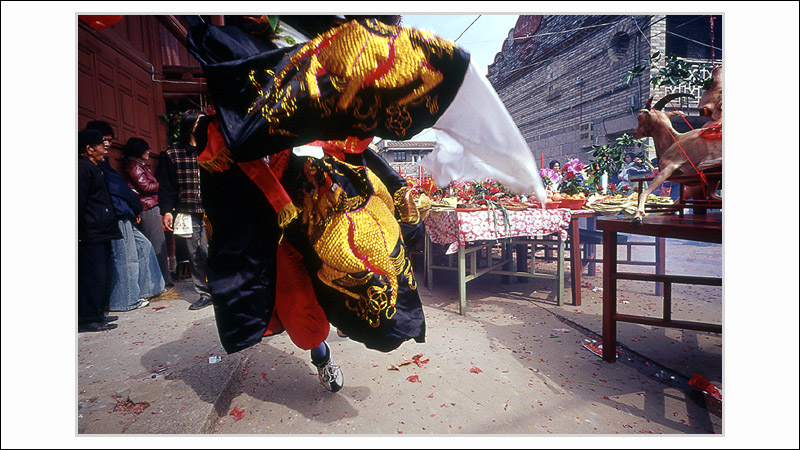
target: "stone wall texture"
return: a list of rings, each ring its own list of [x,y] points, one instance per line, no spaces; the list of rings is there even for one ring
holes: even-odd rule
[[[538,162],[543,154],[546,165],[552,158],[564,162],[572,157],[588,163],[592,144],[602,145],[624,133],[632,134],[636,126],[636,116],[651,94],[648,73],[628,86],[622,79],[629,70],[659,48],[664,53],[666,16],[648,15],[621,16],[607,15],[544,15],[539,18],[528,16],[530,22],[538,23],[538,27],[530,37],[512,29],[502,49],[489,69],[488,77],[519,127]]]

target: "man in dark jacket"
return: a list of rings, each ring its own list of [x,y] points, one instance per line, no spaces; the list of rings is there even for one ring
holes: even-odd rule
[[[78,133],[78,254],[79,258],[78,275],[78,310],[79,332],[108,330],[116,328],[116,324],[107,323],[117,317],[105,317],[104,313],[109,301],[109,271],[111,256],[111,240],[122,238],[117,224],[111,198],[101,170],[97,165],[104,161],[107,151],[104,146],[102,134],[96,130],[83,130]]]
[[[186,240],[194,287],[200,298],[188,308],[192,310],[198,310],[212,305],[212,299],[207,280],[207,264],[208,252],[204,222],[204,213],[201,196],[199,166],[197,160],[197,149],[195,139],[192,133],[198,121],[204,114],[198,110],[189,110],[184,113],[181,122],[181,142],[163,152],[160,157],[158,178],[159,184],[158,199],[164,228],[173,233],[173,226],[178,214],[188,215],[191,219],[191,236],[178,236]]]

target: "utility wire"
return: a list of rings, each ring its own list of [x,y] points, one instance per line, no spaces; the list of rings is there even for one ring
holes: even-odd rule
[[[635,20],[634,16],[631,16],[631,19],[648,44],[648,46],[652,48],[652,44],[651,43],[646,36],[643,31],[639,26],[638,22]]]
[[[584,27],[573,29],[560,31],[544,33],[537,33],[533,35],[521,36],[522,37],[513,38],[513,40],[520,40],[538,37],[552,35],[570,33],[576,31],[598,27],[617,24],[622,20],[614,22],[592,25]]]
[[[472,25],[482,16],[480,15],[478,15],[468,27],[463,31],[462,32],[453,42],[457,42]]]
[[[670,31],[665,32],[669,34],[685,39],[692,42],[703,46],[712,48],[716,50],[722,50],[722,48],[716,47],[684,36],[678,34]]]

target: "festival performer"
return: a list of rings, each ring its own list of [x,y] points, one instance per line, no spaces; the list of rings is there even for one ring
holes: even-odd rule
[[[405,223],[406,236],[419,238],[421,226],[404,180],[374,153],[363,151],[374,136],[405,140],[435,124],[447,114],[469,74],[469,56],[453,44],[429,34],[368,19],[341,24],[293,47],[280,48],[237,27],[194,26],[189,33],[189,49],[202,64],[217,114],[198,124],[196,138],[204,152],[199,156],[204,205],[213,230],[209,247],[209,286],[212,292],[220,337],[225,350],[233,353],[258,343],[262,337],[285,329],[298,347],[311,350],[322,384],[335,393],[344,382],[324,340],[331,324],[366,347],[388,352],[410,339],[424,343],[425,322],[400,223]],[[513,146],[502,145],[494,164],[502,168],[504,177],[535,192],[542,186],[532,157],[525,145],[528,160],[513,154],[514,164],[502,163]],[[450,142],[464,141],[455,117],[449,117]],[[459,151],[476,161],[488,160],[463,144]]]

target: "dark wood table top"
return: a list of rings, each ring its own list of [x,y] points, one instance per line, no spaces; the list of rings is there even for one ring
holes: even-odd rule
[[[609,218],[597,218],[597,229],[604,231],[690,240],[722,244],[722,212],[710,212],[705,214],[696,214],[680,216],[674,215],[645,216],[642,227],[634,228],[631,224],[631,219]]]

